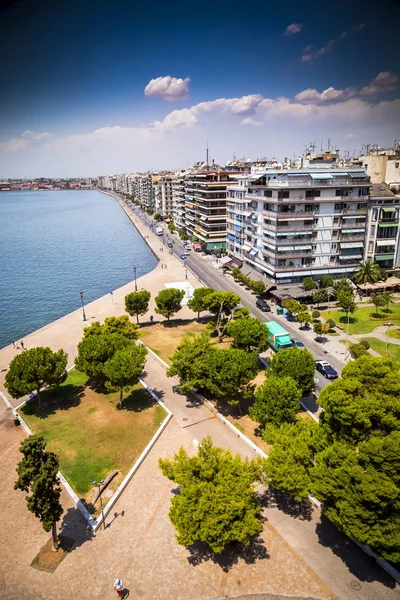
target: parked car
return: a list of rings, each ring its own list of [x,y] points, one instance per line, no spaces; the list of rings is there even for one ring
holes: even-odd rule
[[[263,299],[257,299],[256,304],[257,308],[258,308],[263,312],[270,312],[271,310],[271,309],[267,302]]]
[[[294,346],[300,349],[306,349],[306,347],[302,341],[297,339],[292,339],[293,345]]]
[[[169,241],[168,240],[167,246],[170,248],[174,247],[173,246],[173,242]]]
[[[315,361],[315,363],[316,369],[328,379],[334,379],[338,378],[338,374],[336,370],[326,361],[325,360],[321,360],[319,361]]]

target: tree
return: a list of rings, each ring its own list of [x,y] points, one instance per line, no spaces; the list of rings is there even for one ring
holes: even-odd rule
[[[60,483],[57,474],[59,470],[59,465],[57,457],[53,452],[47,452],[44,438],[39,435],[33,435],[21,442],[20,451],[24,456],[16,467],[18,477],[13,488],[28,493],[26,499],[28,510],[38,518],[46,532],[52,531],[52,543],[53,551],[58,551],[56,523],[60,520],[63,510],[59,500],[61,493]]]
[[[328,331],[335,328],[336,327],[336,323],[334,319],[330,318],[326,320],[326,325],[330,326],[329,327]]]
[[[340,307],[346,312],[352,313],[356,310],[357,306],[354,300],[354,296],[353,292],[349,292],[342,290],[341,289],[338,293],[338,302]]]
[[[141,290],[142,291],[133,292],[125,296],[125,309],[128,314],[132,316],[136,314],[137,322],[139,324],[139,315],[144,315],[148,311],[149,303],[151,295],[149,291]]]
[[[385,306],[385,299],[381,293],[373,293],[371,296],[372,303],[375,305],[376,309],[376,313],[379,314],[379,307],[381,307]]]
[[[234,347],[243,349],[249,351],[253,349],[258,352],[262,352],[269,346],[269,334],[268,330],[262,321],[258,318],[246,317],[244,318],[235,319],[228,324],[227,329],[228,336],[234,338]]]
[[[321,314],[318,310],[314,310],[313,312],[312,310],[312,317],[314,320],[319,318],[321,315]]]
[[[295,380],[291,377],[281,377],[271,374],[264,382],[262,386],[258,387],[255,393],[255,402],[249,409],[249,416],[254,420],[260,424],[261,428],[265,428],[268,422],[274,426],[279,426],[285,422],[290,422],[294,421],[295,415],[299,408],[299,401],[301,397],[301,392]]]
[[[190,546],[197,542],[205,543],[217,554],[221,553],[230,542],[237,542],[248,546],[254,536],[261,532],[262,528],[259,518],[261,505],[254,491],[254,486],[262,477],[260,461],[242,461],[239,455],[233,456],[230,451],[213,446],[211,437],[205,437],[199,446],[197,455],[190,457],[182,447],[172,460],[159,459],[159,465],[163,474],[179,486],[179,493],[172,498],[169,517],[177,532],[176,538],[179,545]]]
[[[346,292],[352,295],[353,295],[353,286],[352,282],[348,279],[339,279],[341,280],[337,280],[333,283],[333,287],[335,291],[336,295],[338,295],[340,291]]]
[[[106,378],[106,388],[110,391],[120,391],[119,405],[122,410],[123,391],[129,391],[138,381],[139,377],[143,370],[146,359],[147,351],[145,347],[132,344],[116,352],[104,365],[104,374]]]
[[[153,216],[154,220],[158,221],[161,218],[161,214],[158,212],[156,212]]]
[[[308,324],[312,322],[312,318],[310,314],[308,312],[304,311],[303,311],[299,313],[298,318],[298,322],[305,326],[305,328],[309,329],[308,328]]]
[[[318,287],[316,281],[315,281],[310,277],[305,277],[303,280],[303,287],[305,291],[309,291],[317,288]]]
[[[167,318],[168,322],[170,318],[182,308],[181,303],[185,295],[185,291],[175,288],[166,288],[168,289],[161,290],[156,297],[155,300],[156,305],[155,312]]]
[[[20,398],[35,391],[37,395],[39,410],[41,407],[41,401],[40,390],[44,387],[52,387],[58,385],[64,381],[67,375],[66,370],[68,355],[62,350],[54,352],[48,347],[37,347],[25,351],[17,355],[12,359],[5,377],[5,387],[13,398]]]
[[[206,331],[201,334],[196,336],[186,335],[176,349],[171,358],[171,365],[167,372],[167,376],[178,376],[180,380],[180,387],[183,392],[191,391],[197,388],[204,388],[207,375],[207,357],[209,353],[217,351],[214,347],[209,344],[210,336]]]
[[[231,271],[232,275],[233,276],[235,281],[239,281],[242,274],[240,270],[241,269],[237,267],[233,267]]]
[[[350,354],[353,359],[356,359],[363,355],[367,353],[367,350],[363,344],[359,343],[355,344],[354,342],[354,344],[350,344],[349,349]]]
[[[251,316],[251,311],[246,307],[240,307],[233,312],[233,318],[234,320],[247,318]]]
[[[75,361],[75,365],[78,370],[84,373],[92,380],[98,380],[99,383],[103,383],[105,380],[104,368],[107,361],[114,356],[116,352],[132,344],[128,339],[118,333],[108,334],[104,333],[99,335],[91,335],[84,337],[82,341],[78,344],[78,355]]]
[[[204,298],[215,291],[213,288],[204,287],[200,287],[195,289],[193,293],[193,297],[188,301],[188,307],[192,310],[198,314],[198,319],[200,319],[200,312],[205,310],[203,302]]]
[[[183,229],[179,229],[178,232],[179,237],[182,241],[186,241],[189,240],[189,237]]]
[[[168,229],[172,234],[176,229],[174,222],[171,219],[168,224]]]
[[[320,302],[321,303],[325,303],[328,299],[328,293],[326,289],[319,289],[321,290],[316,291],[313,296],[313,302],[317,304],[319,309]]]
[[[334,283],[334,282],[333,278],[329,275],[324,275],[321,280],[320,284],[321,288],[325,288],[332,287]]]
[[[215,292],[206,296],[203,299],[205,309],[217,316],[216,327],[219,341],[221,341],[227,324],[228,317],[232,315],[232,312],[240,302],[240,297],[232,292]]]
[[[366,262],[361,262],[359,267],[357,268],[353,277],[353,281],[358,284],[364,284],[368,283],[372,284],[377,282],[382,279],[382,271],[379,265],[371,260],[364,261]]]
[[[383,297],[384,304],[386,307],[386,311],[389,311],[389,305],[394,302],[393,297],[393,293],[389,292],[391,291],[386,291],[381,293],[382,299]]]
[[[264,282],[260,280],[250,280],[250,289],[256,293],[258,295],[262,295],[266,290],[266,286]]]
[[[126,315],[121,315],[123,316],[117,317],[113,316],[105,318],[103,326],[103,332],[107,334],[117,333],[123,336],[132,341],[138,339],[138,327],[128,319],[130,318]]]
[[[295,300],[293,299],[284,299],[282,303],[283,305],[290,313],[295,315],[301,312],[301,304]]]
[[[270,362],[270,366],[272,373],[279,377],[291,376],[297,383],[303,396],[313,391],[315,386],[314,380],[315,368],[314,357],[308,350],[294,347],[281,351],[274,355]]]
[[[314,331],[318,337],[323,336],[325,336],[327,332],[330,330],[331,326],[329,322],[322,323],[320,322],[315,322],[313,328]],[[326,339],[325,337],[323,338]]]

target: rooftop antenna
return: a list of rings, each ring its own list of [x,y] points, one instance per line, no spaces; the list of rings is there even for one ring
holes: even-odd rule
[[[206,152],[206,166],[208,166],[209,162],[209,152],[208,143],[208,139],[207,137]]]
[[[321,145],[320,150],[321,148],[321,154],[323,151],[323,141],[321,141]]]
[[[327,151],[329,152],[330,150],[331,142],[330,138],[328,138],[327,145]]]

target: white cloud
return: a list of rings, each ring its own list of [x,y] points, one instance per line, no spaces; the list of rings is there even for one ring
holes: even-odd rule
[[[26,130],[22,135],[22,137],[28,140],[33,140],[37,141],[38,140],[47,139],[53,137],[53,135],[47,132],[37,133],[30,130]]]
[[[159,77],[150,81],[145,88],[144,92],[146,96],[153,96],[162,98],[168,101],[181,101],[187,99],[189,96],[189,86],[190,80],[189,76],[184,79],[167,76]]]
[[[352,139],[354,138],[354,134],[350,132],[344,137],[347,139]]]
[[[254,120],[254,119],[250,117],[246,117],[248,118],[243,119],[240,124],[242,126],[248,126],[259,127],[263,125],[263,122],[261,121]]]
[[[300,32],[303,27],[303,25],[299,23],[293,23],[288,26],[287,27],[284,33],[285,36],[293,35]]]
[[[326,45],[314,50],[311,46],[306,47],[302,56],[302,62],[310,62],[333,51],[334,48],[338,43],[351,34],[357,33],[363,29],[365,25],[364,23],[359,23],[361,24],[356,25],[351,28],[345,30],[336,38],[330,40]]]
[[[399,76],[391,72],[380,72],[367,86],[363,87],[360,91],[360,95],[364,97],[374,97],[387,92],[392,91],[398,88],[400,83],[400,79]]]

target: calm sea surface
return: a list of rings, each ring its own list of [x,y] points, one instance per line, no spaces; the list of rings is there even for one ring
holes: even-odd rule
[[[137,278],[155,268],[156,259],[116,201],[111,197],[96,191],[40,191],[34,192],[0,192],[0,348],[80,307],[81,303],[79,291],[83,289],[85,303],[92,301],[133,280],[133,266],[137,265]]]

